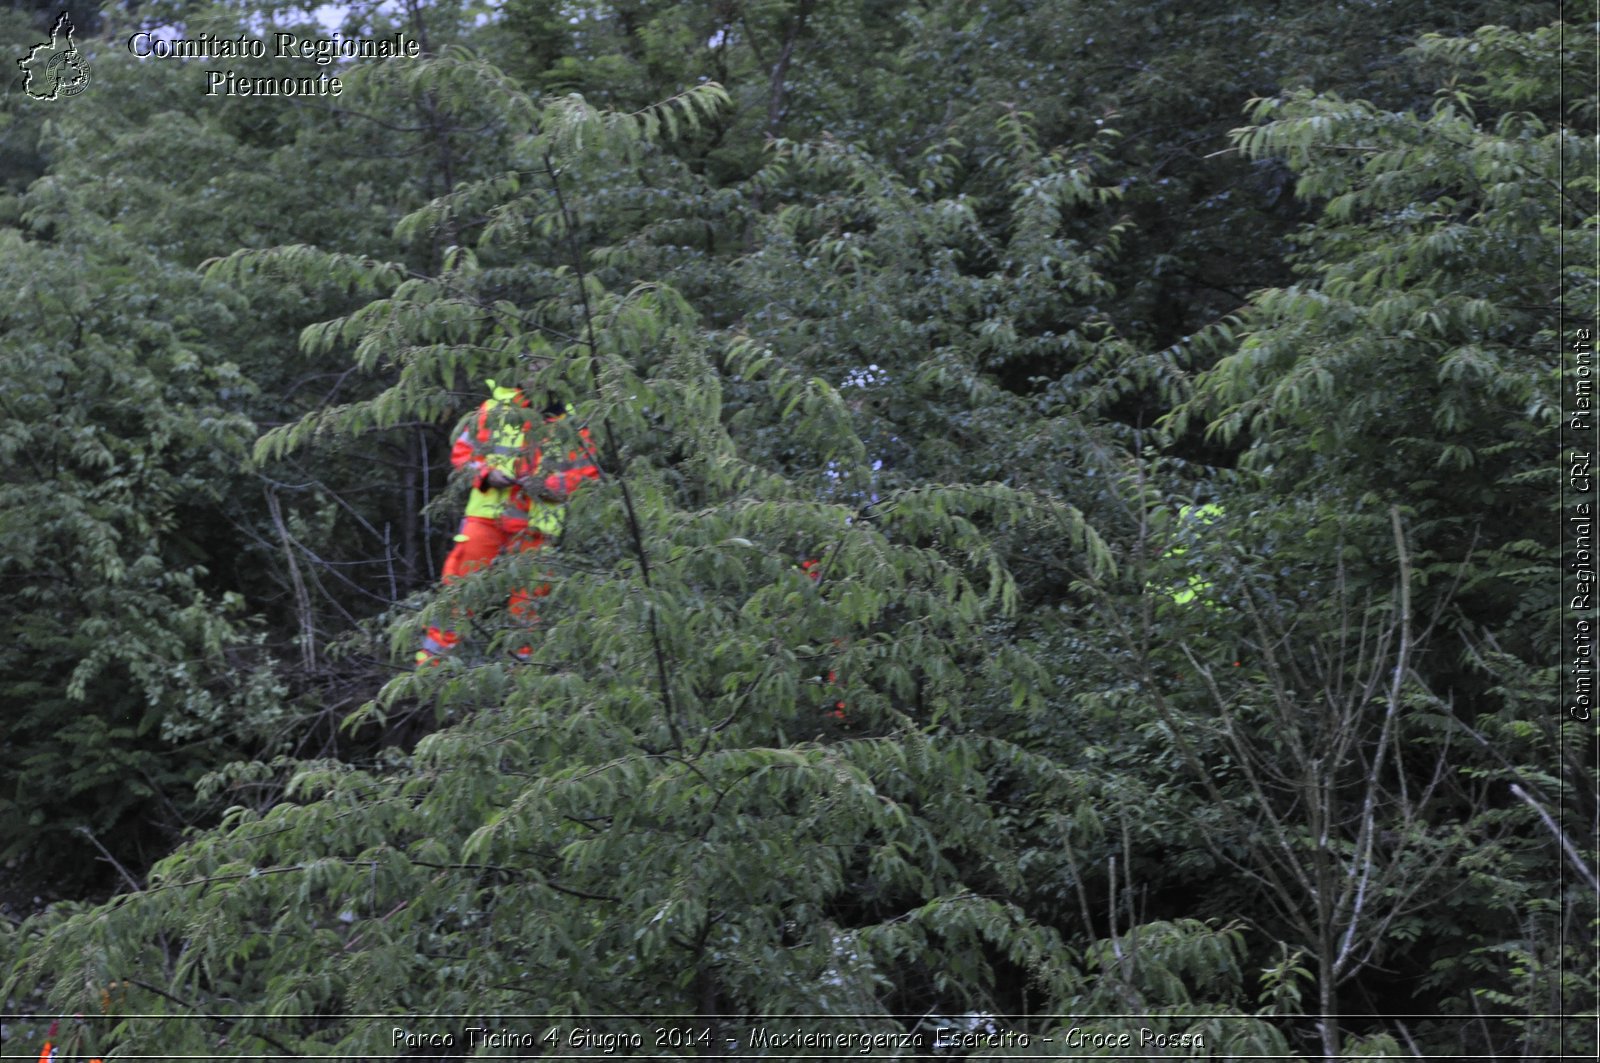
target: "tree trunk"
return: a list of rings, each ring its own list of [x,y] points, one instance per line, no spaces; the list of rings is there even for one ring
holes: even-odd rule
[[[1334,961],[1334,942],[1330,927],[1324,922],[1318,957],[1318,1029],[1321,1040],[1324,1059],[1330,1063],[1338,1059],[1341,1038],[1336,1013],[1336,1003]]]
[[[767,117],[767,134],[769,138],[775,137],[784,112],[784,100],[786,93],[786,77],[796,43],[812,9],[814,0],[800,0],[794,20],[790,23],[777,60],[772,70],[769,93]]]

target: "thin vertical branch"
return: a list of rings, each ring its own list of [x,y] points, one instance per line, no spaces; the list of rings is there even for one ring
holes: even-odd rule
[[[1372,764],[1368,772],[1357,840],[1355,866],[1360,870],[1351,883],[1354,891],[1340,898],[1340,909],[1348,902],[1350,906],[1347,925],[1335,964],[1335,973],[1342,976],[1346,962],[1355,948],[1356,936],[1363,918],[1367,891],[1373,871],[1372,853],[1377,832],[1376,809],[1385,757],[1393,740],[1399,714],[1404,681],[1410,667],[1411,639],[1411,607],[1410,594],[1411,566],[1397,507],[1391,507],[1390,513],[1400,571],[1399,582],[1400,601],[1397,622],[1399,640],[1384,717],[1377,740]],[[1402,781],[1401,805],[1408,808],[1409,800]]]
[[[1119,972],[1125,984],[1130,980],[1122,945],[1117,932],[1118,923],[1116,910],[1118,889],[1117,882],[1117,857],[1115,852],[1108,857],[1108,894],[1107,898],[1108,926],[1107,940],[1118,963]]]
[[[1091,908],[1082,872],[1069,836],[1063,835],[1063,848],[1072,874],[1084,921],[1086,939],[1092,940],[1095,935]]]
[[[1383,730],[1377,755],[1380,762],[1386,745],[1385,741],[1398,714],[1404,680],[1410,669],[1412,621],[1410,586],[1411,578],[1411,565],[1397,506],[1391,506],[1390,513],[1400,571],[1400,590],[1399,643]],[[1405,782],[1401,772],[1400,782],[1403,798]]]
[[[620,453],[609,415],[604,413],[601,424],[603,447],[621,493],[631,539],[647,594],[647,621],[663,706],[675,747],[682,750],[684,742],[673,699],[665,649],[660,636],[658,615],[647,593],[653,590],[649,553],[646,547],[640,522],[627,478],[623,474]],[[584,343],[592,360],[599,358],[592,310],[587,289],[587,275],[576,237],[576,222],[566,201],[558,172],[547,150],[543,156],[544,168],[549,179],[567,238],[568,249],[575,273],[584,325]]]
[[[1120,822],[1124,857],[1123,866],[1127,911],[1129,951],[1126,966],[1128,979],[1131,980],[1138,967],[1137,960],[1138,945],[1137,938],[1137,929],[1138,921],[1135,909],[1135,892],[1131,869],[1133,856],[1128,822],[1125,813],[1125,807],[1119,805],[1118,816]],[[1112,894],[1116,893],[1116,884],[1114,880],[1111,884]]]
[[[295,555],[294,544],[282,515],[276,492],[270,487],[264,490],[270,514],[282,544],[295,598],[297,615],[301,631],[301,644],[302,664],[308,673],[314,670],[316,657],[314,624],[310,598]]]
[[[421,474],[420,481],[422,495],[420,513],[425,515],[431,502],[431,469],[426,432],[419,426],[417,433],[422,460],[420,464]],[[437,571],[432,554],[432,536],[424,534],[423,539],[424,562],[426,567],[425,578],[429,578]],[[391,574],[391,585],[394,580]]]
[[[396,444],[396,449],[401,452],[403,465],[400,473],[404,508],[402,524],[402,555],[411,579],[416,580],[419,566],[419,530],[422,526],[421,510],[418,504],[416,483],[418,478],[417,455],[408,446]]]
[[[391,539],[391,522],[385,522],[384,529],[384,553],[390,592],[390,602],[396,602],[399,598],[397,580],[394,564],[394,554]]]

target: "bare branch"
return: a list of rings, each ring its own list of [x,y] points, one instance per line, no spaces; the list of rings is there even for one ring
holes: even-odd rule
[[[1512,783],[1509,788],[1513,794],[1534,809],[1548,830],[1554,835],[1561,845],[1569,861],[1594,891],[1600,892],[1600,880],[1584,861],[1566,833],[1555,820],[1516,783]]]

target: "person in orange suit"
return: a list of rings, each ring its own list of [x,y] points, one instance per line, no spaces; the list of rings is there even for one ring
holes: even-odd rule
[[[567,501],[574,491],[600,475],[587,427],[573,432],[564,424],[572,409],[554,401],[537,410],[521,389],[488,382],[490,397],[464,425],[452,448],[452,467],[470,476],[471,492],[455,544],[443,564],[442,580],[447,584],[485,567],[504,551],[537,551],[560,537]],[[416,657],[418,665],[434,665],[460,643],[459,633],[435,626],[428,629]],[[531,599],[549,594],[548,583],[529,591],[520,589],[511,594],[509,612],[527,625],[536,621]],[[524,646],[518,656],[527,656],[532,650]]]

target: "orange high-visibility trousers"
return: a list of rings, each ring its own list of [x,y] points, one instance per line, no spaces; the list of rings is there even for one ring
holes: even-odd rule
[[[543,533],[522,521],[465,516],[454,546],[444,562],[441,581],[448,583],[488,566],[496,556],[505,551],[521,552],[538,551],[547,541]],[[460,641],[460,635],[453,630],[429,627],[416,657],[417,664],[436,664],[440,656],[451,651]],[[536,623],[538,618],[532,607],[531,598],[547,596],[550,592],[549,584],[540,584],[531,591],[519,588],[511,594],[508,604],[510,614],[526,624]]]

